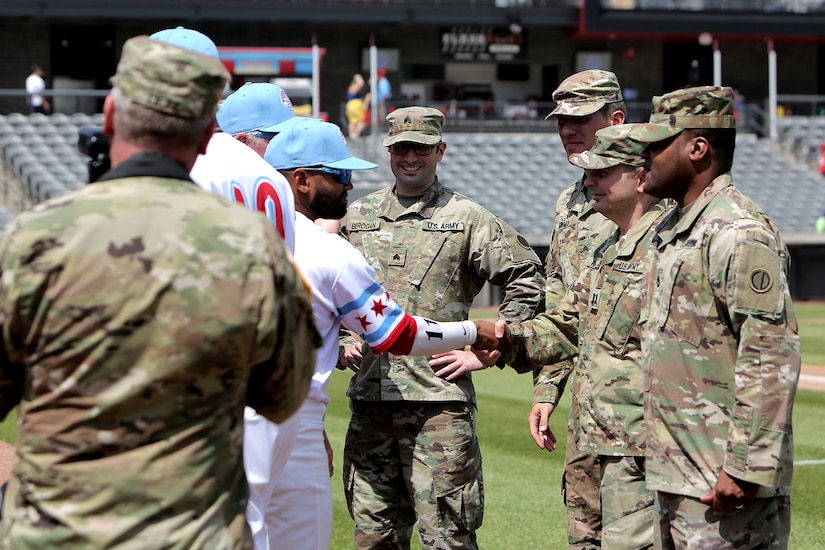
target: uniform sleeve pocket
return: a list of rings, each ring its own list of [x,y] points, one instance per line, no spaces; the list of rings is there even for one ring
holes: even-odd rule
[[[797,343],[784,336],[761,336],[760,360],[761,366],[761,409],[760,428],[786,434],[791,434],[792,408],[796,384],[799,374],[799,363],[800,351]]]

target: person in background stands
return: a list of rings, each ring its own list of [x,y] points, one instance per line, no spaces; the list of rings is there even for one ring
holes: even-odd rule
[[[41,66],[37,65],[32,65],[32,71],[26,79],[25,86],[27,97],[27,101],[30,113],[34,113],[51,114],[51,107],[50,103],[46,97],[44,97],[43,92],[46,88],[46,83],[43,77],[44,72]]]
[[[378,80],[376,88],[378,111],[378,120],[384,122],[388,111],[388,104],[392,97],[392,86],[387,76],[387,71],[383,68],[378,68],[377,73]]]
[[[349,139],[358,139],[362,134],[366,125],[365,118],[365,113],[367,106],[364,101],[365,97],[366,83],[364,79],[361,75],[356,73],[348,86],[346,95],[345,114],[347,119]]]

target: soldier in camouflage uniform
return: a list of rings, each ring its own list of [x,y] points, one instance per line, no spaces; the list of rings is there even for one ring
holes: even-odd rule
[[[730,173],[735,145],[734,98],[731,88],[707,86],[676,91],[654,98],[650,123],[632,131],[631,136],[650,143],[644,154],[646,171],[645,191],[658,197],[674,198],[679,206],[660,222],[653,242],[654,270],[646,287],[643,336],[648,487],[655,491],[657,514],[656,545],[666,548],[787,548],[790,525],[790,495],[792,475],[792,410],[801,361],[798,331],[788,288],[789,253],[776,227],[760,207],[734,187]]]
[[[617,230],[600,243],[595,243],[592,263],[581,266],[581,273],[558,306],[528,321],[508,326],[501,322],[499,328],[508,333],[513,347],[502,359],[518,370],[524,371],[546,363],[555,363],[578,353],[574,396],[578,405],[573,423],[581,428],[576,447],[579,453],[597,456],[600,469],[601,543],[604,548],[632,550],[651,547],[653,538],[653,496],[645,487],[644,465],[643,386],[641,330],[638,324],[644,275],[654,224],[666,213],[667,204],[642,191],[643,161],[640,155],[646,144],[629,139],[628,134],[636,125],[608,126],[596,132],[595,147],[570,158],[572,163],[585,169],[585,183],[593,197],[593,208],[617,224]]]
[[[0,243],[0,415],[19,405],[16,460],[3,503],[1,548],[252,548],[246,517],[247,486],[242,461],[243,407],[247,404],[277,422],[296,411],[309,389],[318,338],[305,283],[295,270],[285,246],[265,217],[196,187],[187,173],[212,134],[216,105],[229,75],[217,60],[142,36],[126,41],[104,110],[104,131],[110,135],[112,167],[97,183],[41,204],[9,224]]]
[[[583,176],[563,191],[556,203],[553,238],[546,262],[547,285],[545,297],[548,311],[562,301],[566,292],[580,275],[580,267],[591,264],[596,245],[615,232],[617,226],[593,208],[590,190],[586,187]],[[605,70],[586,70],[566,78],[552,94],[558,106],[547,116],[557,118],[558,132],[569,159],[593,146],[596,131],[604,127],[624,123],[626,109],[616,75]],[[571,401],[564,471],[562,479],[562,492],[567,510],[568,545],[570,550],[584,550],[600,547],[601,519],[599,498],[600,470],[596,455],[577,450],[577,441],[582,435],[582,427],[577,424],[579,404],[575,373],[572,378]],[[539,447],[551,451],[555,449],[555,438],[549,428],[549,418],[559,400],[573,369],[572,359],[534,370],[534,404],[528,419],[531,434]]]
[[[475,396],[471,376],[465,373],[450,380],[436,375],[425,357],[373,354],[364,346],[344,354],[342,361],[361,363],[348,388],[352,413],[344,453],[344,482],[348,505],[355,524],[355,548],[408,548],[416,520],[423,545],[428,548],[477,548],[476,532],[483,520],[482,460],[475,428]],[[540,261],[523,237],[502,220],[473,201],[446,188],[437,180],[436,165],[442,160],[446,146],[442,141],[443,113],[430,107],[401,108],[388,115],[389,133],[383,144],[388,147],[395,184],[353,203],[342,221],[342,233],[364,254],[376,272],[376,278],[405,311],[440,321],[467,320],[472,301],[487,281],[501,287],[504,295],[498,314],[511,322],[531,318],[544,306],[544,280]]]

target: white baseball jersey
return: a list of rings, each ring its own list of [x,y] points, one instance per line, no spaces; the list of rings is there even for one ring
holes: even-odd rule
[[[330,400],[326,393],[330,377],[338,360],[339,330],[342,324],[359,335],[375,352],[390,351],[394,353],[427,355],[471,344],[476,340],[476,327],[471,321],[442,323],[408,315],[389,297],[385,289],[374,281],[374,272],[362,254],[347,241],[315,224],[301,213],[296,213],[295,227],[296,243],[294,261],[311,288],[314,320],[323,342],[316,355],[315,371],[307,397],[299,412],[282,425],[276,425],[248,410],[245,416],[244,462],[250,489],[247,517],[258,550],[269,548],[300,548],[322,550],[328,548],[332,527],[332,498],[323,433],[326,405]],[[295,418],[301,423],[295,433]]]
[[[347,241],[337,235],[328,233],[301,213],[296,214],[296,241],[295,262],[311,288],[315,323],[324,343],[317,352],[316,367],[308,397],[327,403],[330,398],[325,394],[329,379],[338,359],[338,332],[341,325],[356,333],[377,353],[389,351],[395,354],[429,355],[462,347],[473,343],[477,335],[473,321],[442,323],[406,314],[381,285],[375,282],[375,273],[362,254]]]
[[[295,247],[295,218],[294,197],[287,181],[279,172],[265,161],[253,150],[230,135],[219,131],[210,138],[205,155],[199,155],[190,173],[190,177],[203,189],[245,205],[249,208],[263,213],[268,217],[283,238],[291,252]]]

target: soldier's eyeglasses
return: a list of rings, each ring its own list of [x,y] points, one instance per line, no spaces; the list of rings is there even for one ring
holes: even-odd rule
[[[426,156],[432,153],[434,149],[439,146],[441,142],[431,145],[422,144],[411,142],[401,142],[390,145],[388,148],[391,154],[400,156],[408,154],[411,148],[415,154],[419,156]]]
[[[302,170],[326,173],[331,174],[336,182],[343,185],[351,184],[352,170],[346,169],[337,169],[321,166],[316,166],[314,167],[304,167]]]

